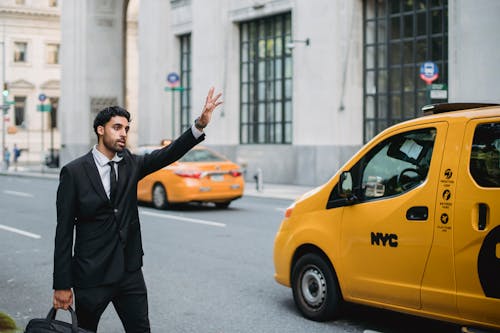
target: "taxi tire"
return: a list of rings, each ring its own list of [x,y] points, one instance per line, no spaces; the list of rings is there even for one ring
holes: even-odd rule
[[[152,195],[152,202],[154,207],[158,209],[165,209],[169,206],[168,205],[167,193],[163,185],[159,183],[158,183],[153,186]]]
[[[341,299],[341,295],[338,282],[332,267],[328,261],[318,254],[312,253],[308,253],[299,258],[295,264],[292,271],[292,285],[293,297],[296,305],[305,318],[316,321],[324,321],[331,320],[338,316],[340,311]]]

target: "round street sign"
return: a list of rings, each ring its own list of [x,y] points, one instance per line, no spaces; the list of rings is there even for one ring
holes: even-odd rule
[[[178,74],[174,72],[172,72],[167,75],[167,81],[170,87],[174,87],[178,85],[179,83],[180,78]]]
[[[438,78],[438,66],[433,62],[428,61],[428,62],[423,63],[420,68],[420,78],[425,81],[428,85]]]
[[[44,102],[46,99],[47,98],[45,94],[41,93],[40,93],[38,97],[38,98],[40,102]]]

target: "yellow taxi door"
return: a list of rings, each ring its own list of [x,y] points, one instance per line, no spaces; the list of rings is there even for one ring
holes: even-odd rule
[[[447,122],[438,122],[430,124],[409,127],[390,133],[380,138],[360,160],[349,170],[353,179],[353,190],[356,196],[355,203],[344,207],[340,250],[342,254],[342,270],[345,274],[344,296],[348,299],[376,303],[389,303],[412,308],[421,308],[420,291],[422,278],[432,243],[436,194],[441,161],[447,129]]]
[[[454,252],[456,271],[457,303],[461,318],[500,325],[500,157],[500,118],[486,118],[488,119],[472,120],[466,125],[462,151],[460,159],[459,175],[456,188],[455,219],[453,234],[454,238]]]

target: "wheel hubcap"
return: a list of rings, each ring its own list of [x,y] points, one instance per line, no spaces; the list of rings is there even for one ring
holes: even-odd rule
[[[153,191],[153,201],[155,205],[155,206],[160,207],[164,204],[165,200],[165,192],[161,186],[156,186]]]
[[[313,267],[306,270],[302,277],[301,284],[301,288],[304,299],[307,303],[309,305],[315,308],[320,307],[323,303],[326,296],[326,288],[327,288],[323,274],[317,268]]]

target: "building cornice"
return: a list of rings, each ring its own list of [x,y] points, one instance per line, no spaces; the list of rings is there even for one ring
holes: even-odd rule
[[[0,15],[16,16],[35,17],[41,17],[60,18],[61,14],[59,9],[47,9],[28,7],[8,7],[4,6],[0,8]]]

